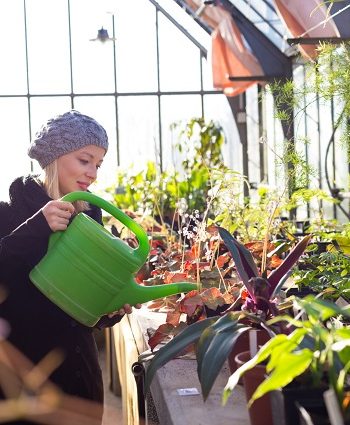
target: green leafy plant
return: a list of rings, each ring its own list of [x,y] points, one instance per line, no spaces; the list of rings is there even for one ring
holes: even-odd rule
[[[308,287],[316,293],[324,293],[323,297],[328,297],[337,298],[341,295],[348,299],[350,292],[350,257],[338,250],[330,243],[328,246],[330,250],[319,253],[309,253],[300,260],[298,267],[294,270],[292,275],[295,285],[301,288]]]
[[[106,190],[112,195],[118,207],[156,216],[162,221],[171,220],[175,212],[180,209],[204,211],[206,207],[207,196],[211,186],[211,170],[215,168],[225,168],[222,164],[221,148],[224,141],[224,134],[222,128],[212,121],[206,121],[202,118],[194,118],[188,121],[172,123],[171,127],[177,135],[177,140],[174,146],[175,151],[181,156],[181,162],[173,169],[166,171],[161,171],[155,162],[148,162],[144,170],[134,172],[132,168],[128,170],[120,170],[117,175],[116,187],[111,187]]]
[[[223,400],[225,404],[242,375],[259,363],[266,362],[266,368],[268,375],[264,381],[259,385],[249,401],[249,406],[256,400],[268,392],[282,388],[297,382],[304,387],[315,388],[330,387],[334,389],[341,407],[344,399],[345,382],[350,366],[350,329],[339,321],[338,317],[350,318],[350,307],[340,307],[330,301],[319,299],[310,295],[302,299],[295,298],[295,307],[300,310],[299,316],[303,313],[307,316],[302,320],[288,316],[275,317],[267,323],[271,325],[281,321],[287,322],[293,331],[289,334],[278,334],[272,337],[266,344],[261,347],[253,358],[235,371],[229,379],[223,393]]]

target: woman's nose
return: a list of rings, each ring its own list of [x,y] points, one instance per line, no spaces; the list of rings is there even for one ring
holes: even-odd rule
[[[95,180],[97,176],[97,171],[96,167],[92,166],[87,170],[86,174],[91,180]]]

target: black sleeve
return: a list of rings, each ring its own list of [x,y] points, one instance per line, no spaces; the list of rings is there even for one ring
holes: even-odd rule
[[[125,315],[117,315],[112,318],[110,318],[106,315],[104,316],[102,316],[100,320],[96,323],[95,328],[99,329],[103,329],[105,328],[114,326],[115,324],[120,322]]]
[[[4,221],[1,220],[2,225],[0,225],[0,264],[5,265],[10,261],[18,260],[32,268],[38,263],[45,254],[47,250],[49,236],[53,233],[40,209],[38,212],[12,231],[9,232],[8,227],[6,232]]]

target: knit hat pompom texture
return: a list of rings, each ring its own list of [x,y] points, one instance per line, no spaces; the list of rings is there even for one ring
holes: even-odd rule
[[[82,114],[76,110],[72,110],[63,114],[50,119],[46,122],[36,134],[28,150],[29,157],[37,160],[42,168],[44,168],[53,161],[61,156],[89,145],[94,145],[103,148],[107,151],[108,147],[108,137],[106,131],[97,121],[90,117]]]

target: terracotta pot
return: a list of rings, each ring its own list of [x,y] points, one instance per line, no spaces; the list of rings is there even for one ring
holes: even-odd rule
[[[247,331],[240,335],[235,344],[228,358],[229,369],[231,374],[237,369],[235,358],[238,354],[246,351],[250,351],[249,340],[249,332],[251,331]],[[270,338],[270,337],[266,330],[262,329],[256,329],[257,335],[257,343],[258,347],[264,345]]]
[[[250,408],[249,413],[251,425],[270,425],[273,423],[271,406],[269,393],[254,402]],[[264,381],[266,372],[265,366],[260,364],[248,371],[243,375],[242,380],[245,391],[247,403],[249,401],[252,395],[260,383]],[[238,354],[235,358],[237,368],[248,361],[251,358],[249,350]]]

